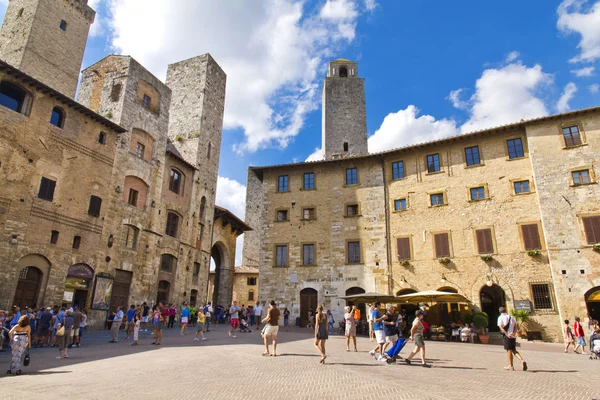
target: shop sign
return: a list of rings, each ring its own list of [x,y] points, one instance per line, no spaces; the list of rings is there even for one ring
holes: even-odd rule
[[[331,288],[326,288],[324,291],[324,296],[327,297],[336,297],[337,295],[337,288],[335,288],[329,287]]]
[[[308,279],[304,282],[310,283],[319,282],[347,282],[358,281],[358,277],[341,277],[343,278],[337,277],[330,277],[326,278],[314,278]]]
[[[69,276],[78,277],[86,279],[92,279],[94,274],[94,272],[87,264],[79,263],[80,264],[75,264],[70,267],[69,268],[67,275]]]
[[[520,310],[530,312],[532,311],[531,302],[528,300],[515,300],[514,302],[514,306],[516,310]]]
[[[70,288],[83,289],[88,289],[89,287],[89,281],[84,279],[73,277],[67,277],[65,282],[65,286]]]

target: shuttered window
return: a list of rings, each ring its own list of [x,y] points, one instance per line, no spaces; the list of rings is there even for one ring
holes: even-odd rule
[[[492,233],[492,230],[488,228],[489,229],[480,229],[476,230],[476,235],[478,254],[490,254],[494,253]]]
[[[410,239],[408,238],[397,238],[397,246],[398,256],[399,260],[410,260],[411,258],[410,243]]]
[[[564,141],[566,147],[571,147],[580,145],[582,142],[580,133],[577,125],[574,126],[562,128]]]
[[[539,232],[537,224],[525,224],[521,226],[521,231],[525,250],[538,250],[542,248],[541,243]]]
[[[360,251],[360,242],[348,242],[347,246],[348,252],[348,263],[351,264],[358,264],[361,262]]]
[[[102,199],[94,195],[90,196],[90,201],[88,211],[88,215],[95,217],[99,217],[101,208],[102,200]]]
[[[450,257],[449,237],[449,233],[439,233],[434,235],[434,241],[436,257],[438,258],[443,257]]]
[[[55,189],[56,183],[55,181],[42,177],[38,194],[38,198],[45,200],[52,201],[53,201],[53,197]]]
[[[592,216],[590,217],[583,217],[582,220],[584,228],[587,244],[591,244],[589,245],[600,243],[600,216]]]

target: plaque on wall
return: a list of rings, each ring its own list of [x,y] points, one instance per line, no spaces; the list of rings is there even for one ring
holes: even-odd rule
[[[516,310],[520,310],[530,312],[532,311],[531,302],[528,300],[515,300],[514,303],[514,307]]]

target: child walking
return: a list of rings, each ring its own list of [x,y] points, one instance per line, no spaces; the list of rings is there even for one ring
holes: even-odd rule
[[[140,328],[141,323],[140,319],[140,315],[139,310],[135,315],[133,321],[134,321],[133,338],[134,342],[133,340],[132,346],[134,346],[138,345],[138,341]]]

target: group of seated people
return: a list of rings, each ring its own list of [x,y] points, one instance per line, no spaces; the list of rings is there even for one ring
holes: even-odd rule
[[[477,331],[473,323],[464,323],[461,321],[456,322],[450,322],[446,324],[444,328],[446,338],[447,342],[455,339],[464,342],[469,342],[474,343],[474,339],[477,333]]]

